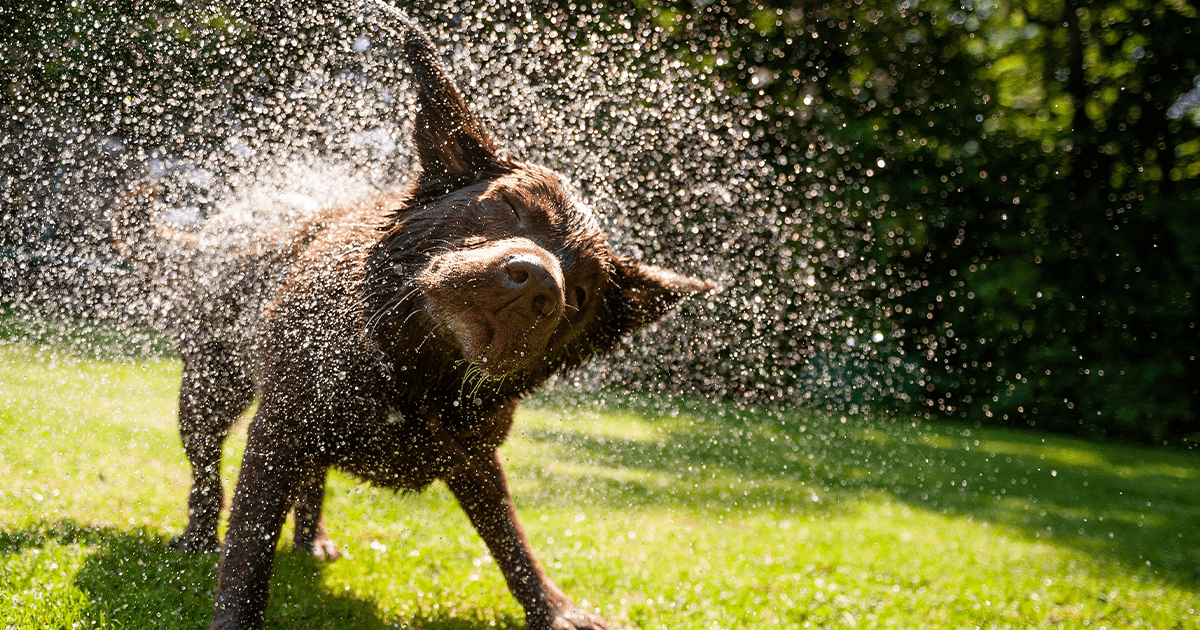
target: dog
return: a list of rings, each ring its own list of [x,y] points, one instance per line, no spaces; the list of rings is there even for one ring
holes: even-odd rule
[[[258,397],[221,554],[212,628],[225,630],[262,627],[276,544],[289,509],[296,510],[294,546],[319,558],[337,558],[337,547],[325,534],[321,511],[327,469],[334,466],[380,486],[419,492],[437,479],[445,482],[490,550],[532,629],[608,629],[606,620],[574,603],[544,572],[518,522],[497,450],[508,434],[518,402],[552,376],[613,348],[630,332],[662,318],[680,299],[713,291],[714,284],[615,254],[590,210],[573,197],[556,172],[504,156],[447,75],[427,34],[407,19],[398,33],[418,91],[413,140],[420,166],[405,190],[317,213],[296,225],[253,239],[206,243],[205,235],[169,229],[152,220],[153,191],[137,190],[128,203],[137,210],[113,221],[113,236],[126,256],[142,265],[164,297],[163,319],[175,335],[184,366],[179,405],[179,430],[193,473],[188,526],[171,545],[186,552],[217,549],[216,527],[223,499],[219,473],[220,451],[231,424]]]

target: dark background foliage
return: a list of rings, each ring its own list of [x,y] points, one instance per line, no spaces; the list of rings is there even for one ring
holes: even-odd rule
[[[903,347],[907,393],[892,402],[987,423],[1034,426],[1088,435],[1155,441],[1195,434],[1200,342],[1195,301],[1200,284],[1200,191],[1200,135],[1196,126],[1200,79],[1200,23],[1191,4],[1137,1],[995,2],[909,0],[895,3],[677,3],[666,20],[662,9],[643,9],[669,25],[682,55],[712,68],[731,90],[749,92],[763,151],[798,157],[815,143],[830,142],[846,151],[824,152],[820,168],[847,174],[845,185],[821,193],[840,198],[867,240],[852,249],[877,262],[888,281],[862,285]]]
[[[684,61],[728,97],[711,106],[734,110],[755,154],[774,171],[774,220],[741,227],[755,233],[733,242],[727,254],[765,261],[721,317],[742,321],[732,304],[750,304],[760,290],[770,324],[744,328],[746,351],[687,359],[670,367],[697,374],[690,384],[704,392],[768,401],[800,402],[822,372],[835,368],[854,391],[845,400],[993,423],[1150,442],[1196,440],[1199,336],[1195,298],[1200,286],[1200,92],[1200,21],[1191,3],[1138,0],[858,2],[838,3],[760,2],[593,3],[541,2],[500,9],[516,20],[545,21],[583,46],[588,30],[649,32],[656,51]],[[249,160],[239,146],[268,152],[272,128],[305,129],[314,144],[384,116],[347,105],[361,85],[335,81],[306,97],[342,106],[296,106],[297,63],[337,75],[340,66],[373,62],[346,58],[336,26],[362,19],[351,4],[281,3],[240,7],[186,2],[37,1],[0,8],[2,202],[0,213],[0,289],[12,297],[59,278],[64,265],[77,275],[90,273],[92,249],[77,245],[128,169],[159,151],[227,165]],[[814,328],[814,300],[837,296],[848,323]],[[837,362],[830,358],[858,338],[882,338],[863,362]],[[64,155],[102,165],[85,171],[63,168]],[[804,293],[797,278],[811,272],[813,289]],[[736,207],[722,221],[739,230]],[[199,97],[211,105],[200,110],[186,105]],[[418,2],[410,9],[422,16],[432,9]],[[83,171],[95,175],[86,181],[67,181]],[[60,274],[36,273],[52,263]]]

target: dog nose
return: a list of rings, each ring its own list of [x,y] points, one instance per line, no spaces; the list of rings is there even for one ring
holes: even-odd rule
[[[527,310],[534,315],[550,316],[559,310],[561,299],[561,290],[553,274],[535,256],[519,255],[506,262],[503,269],[503,280],[506,286],[516,294],[513,305]]]

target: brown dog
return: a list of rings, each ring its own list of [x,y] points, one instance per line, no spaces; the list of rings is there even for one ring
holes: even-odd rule
[[[400,36],[419,91],[414,139],[420,160],[420,174],[404,193],[321,213],[295,229],[255,242],[206,248],[199,236],[117,220],[113,228],[130,255],[156,270],[165,291],[187,285],[185,300],[169,313],[185,364],[180,403],[180,431],[194,474],[187,530],[172,544],[186,550],[214,549],[221,494],[218,457],[229,426],[257,394],[259,400],[236,489],[220,568],[213,628],[257,628],[262,626],[276,543],[289,508],[297,510],[295,545],[323,557],[337,554],[324,534],[320,516],[326,470],[333,465],[382,486],[418,491],[439,478],[447,484],[486,543],[533,629],[607,628],[603,619],[577,606],[545,575],[519,525],[496,450],[508,433],[518,401],[551,376],[615,346],[623,335],[658,319],[683,296],[710,291],[714,285],[614,255],[589,210],[573,200],[554,171],[504,158],[446,76],[426,35],[410,24]],[[178,280],[179,268],[189,269],[187,282]]]

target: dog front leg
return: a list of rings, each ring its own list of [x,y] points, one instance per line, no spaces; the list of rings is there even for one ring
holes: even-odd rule
[[[578,606],[549,578],[535,557],[530,544],[517,519],[515,510],[497,453],[493,451],[485,457],[472,457],[472,469],[462,468],[446,477],[446,482],[498,563],[512,593],[525,609],[527,630],[606,630],[610,627],[601,617]]]
[[[263,624],[276,545],[288,510],[292,504],[299,485],[307,472],[296,457],[294,448],[289,448],[265,433],[256,417],[247,445],[235,492],[227,531],[220,562],[213,630],[244,630],[261,628]]]

